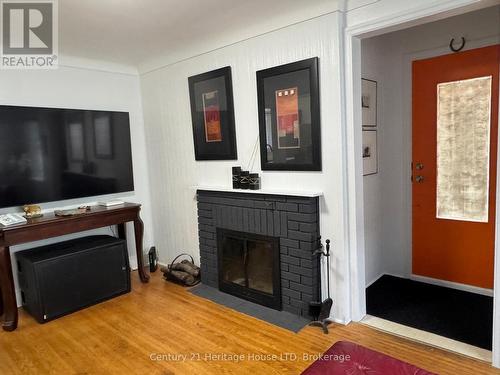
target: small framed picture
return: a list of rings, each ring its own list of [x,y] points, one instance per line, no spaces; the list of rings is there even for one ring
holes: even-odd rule
[[[362,79],[362,95],[361,99],[362,111],[362,127],[377,127],[377,82],[372,80]]]
[[[378,173],[378,168],[377,145],[377,130],[362,130],[362,146],[363,168],[363,174],[364,176]]]
[[[261,170],[316,171],[321,171],[321,148],[319,94],[318,57],[309,59],[263,70],[257,72],[257,85],[261,162]]]
[[[195,155],[195,160],[233,160],[237,159],[234,113],[231,71],[230,66],[194,76],[188,78],[189,88]]]

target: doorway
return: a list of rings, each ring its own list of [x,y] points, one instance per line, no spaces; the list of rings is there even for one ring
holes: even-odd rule
[[[377,130],[378,174],[363,176],[365,250],[364,255],[366,287],[372,285],[384,275],[397,279],[393,285],[399,285],[408,280],[412,283],[439,284],[434,286],[477,295],[487,301],[485,310],[489,311],[489,318],[483,318],[481,322],[489,322],[489,350],[491,346],[492,321],[493,267],[496,193],[496,125],[488,135],[488,147],[483,147],[483,170],[494,171],[482,179],[488,182],[487,187],[482,186],[483,198],[482,217],[473,221],[468,217],[453,216],[443,211],[436,217],[437,206],[447,209],[445,200],[438,201],[437,190],[438,175],[436,114],[434,117],[434,139],[420,130],[417,135],[425,145],[422,160],[413,159],[415,150],[412,129],[412,66],[414,61],[425,61],[450,55],[454,57],[470,55],[475,49],[498,44],[498,8],[489,8],[390,33],[361,41],[361,74],[363,78],[377,82],[377,129],[363,127],[364,131]],[[460,44],[459,32],[468,35],[466,46],[462,52],[452,53],[448,45],[452,38]],[[434,84],[434,100],[428,93],[425,97],[434,107],[434,115],[438,108],[436,81]],[[474,77],[452,77],[439,82],[465,81]],[[433,221],[447,222],[445,228],[431,223],[431,231],[424,226]],[[497,107],[493,112],[498,116],[498,97],[492,92],[491,103],[496,103]],[[427,199],[427,204],[416,208],[414,199]],[[441,182],[441,197],[449,197],[450,192],[445,191]],[[441,177],[445,176],[446,160],[442,160]],[[414,215],[418,215],[421,225],[414,228]],[[430,77],[423,68],[426,77],[416,79],[421,84]],[[437,244],[432,252],[426,245]],[[491,124],[499,122],[492,115]],[[436,239],[429,235],[434,228]],[[423,190],[420,198],[415,189]],[[498,61],[496,80],[498,89]],[[441,67],[438,72],[448,71]],[[469,269],[462,266],[475,265]],[[392,284],[385,279],[386,286]],[[478,19],[484,24],[478,26]],[[463,63],[459,63],[460,69],[464,67]]]

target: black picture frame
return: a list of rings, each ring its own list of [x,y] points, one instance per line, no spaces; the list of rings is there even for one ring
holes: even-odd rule
[[[306,171],[322,171],[319,84],[319,59],[315,57],[263,70],[257,71],[257,86],[261,165],[261,170]],[[292,113],[279,115],[278,101],[282,95],[289,96],[293,104],[281,102],[281,110],[289,112],[292,106]],[[296,98],[292,99],[295,94]]]
[[[232,86],[231,67],[227,66],[219,69],[194,76],[188,77],[193,134],[193,138],[195,153],[195,160],[236,160],[237,156],[234,112],[233,95]],[[206,101],[210,101],[210,105],[207,105]],[[212,117],[208,121],[207,117]]]

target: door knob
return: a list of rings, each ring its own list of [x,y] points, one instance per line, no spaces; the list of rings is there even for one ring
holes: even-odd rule
[[[422,183],[424,181],[424,177],[420,175],[417,175],[416,178],[416,182],[418,183]]]
[[[424,169],[424,165],[421,163],[417,163],[416,165],[416,169],[419,170],[420,170]]]

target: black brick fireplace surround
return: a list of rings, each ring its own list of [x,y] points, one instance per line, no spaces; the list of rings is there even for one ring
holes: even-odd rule
[[[308,316],[308,305],[310,301],[318,299],[317,271],[318,273],[317,258],[313,253],[317,247],[319,232],[319,197],[277,195],[257,193],[247,193],[204,190],[199,189],[197,193],[198,205],[199,243],[201,259],[201,269],[202,283],[218,289],[217,228],[225,229],[279,238],[280,250],[280,264],[282,309],[289,312],[306,317]]]

